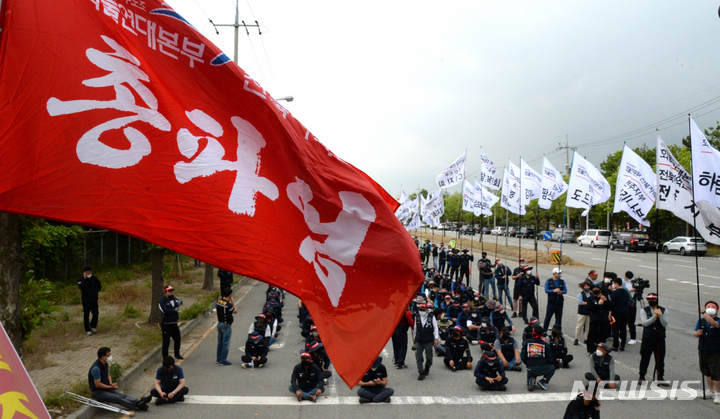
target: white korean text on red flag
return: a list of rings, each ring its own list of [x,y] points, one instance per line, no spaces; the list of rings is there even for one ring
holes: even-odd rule
[[[422,278],[415,244],[394,215],[399,203],[368,176],[337,157],[253,79],[162,1],[154,0],[120,2],[92,0],[5,0],[2,4],[0,51],[0,160],[4,171],[0,181],[0,210],[122,232],[231,271],[281,287],[302,299],[314,319],[338,374],[351,388],[361,379],[392,334]]]
[[[692,158],[692,163],[693,183],[695,202],[706,201],[716,207],[720,206],[720,152],[711,146],[704,134],[698,127],[693,119],[690,117],[691,150]]]
[[[500,201],[500,197],[486,190],[479,182],[475,181],[475,194],[476,200],[474,213],[476,217],[482,215],[487,216],[492,215],[492,207]]]
[[[692,179],[659,136],[656,150],[657,166],[657,198],[656,202],[657,208],[669,211],[692,226],[694,217],[698,231],[706,241],[716,244],[720,244],[720,223],[717,219],[717,208],[710,205],[694,205],[692,197]],[[698,217],[702,210],[703,216]],[[706,204],[706,201],[700,201]]]
[[[481,185],[489,189],[494,190],[500,190],[502,181],[499,172],[493,162],[485,155],[481,153],[481,166],[480,181]]]
[[[435,178],[439,189],[446,189],[461,183],[465,178],[465,173],[466,151],[458,158],[445,170]]]
[[[635,221],[645,226],[650,226],[650,222],[645,218],[653,206],[657,195],[656,188],[656,176],[649,164],[628,147],[624,146],[622,158],[618,171],[615,192],[615,200],[613,213],[624,211],[630,215]]]
[[[581,156],[576,152],[574,152],[572,168],[566,201],[566,206],[574,208],[581,208],[585,209],[581,216],[586,216],[592,206],[605,202],[609,199],[611,190],[608,182],[597,168]]]
[[[522,206],[524,207],[529,204],[532,200],[539,199],[541,195],[542,185],[542,179],[539,173],[538,173],[533,169],[521,158],[521,167],[520,167],[522,179],[521,180],[521,187],[522,189],[521,194]]]
[[[539,199],[539,207],[543,209],[549,209],[551,206],[553,201],[568,190],[568,185],[564,180],[562,175],[544,155],[543,160],[542,186],[541,195]]]

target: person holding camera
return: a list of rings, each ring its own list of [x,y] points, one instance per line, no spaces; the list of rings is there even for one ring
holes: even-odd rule
[[[170,339],[174,340],[174,354],[175,359],[184,359],[180,354],[181,336],[178,324],[179,314],[179,309],[183,302],[174,296],[174,288],[169,285],[164,288],[164,297],[160,300],[159,305],[162,315],[162,334],[163,338],[162,347],[162,355],[163,359],[167,358],[169,349]]]
[[[637,302],[636,293],[638,291],[635,286],[634,275],[632,271],[626,271],[623,286],[633,297],[630,302],[630,305],[628,313],[628,321],[627,325],[629,330],[630,335],[630,339],[627,343],[633,346],[636,342],[636,325],[635,325],[637,309],[636,302]]]
[[[654,355],[658,381],[663,382],[658,385],[668,386],[664,381],[664,366],[665,348],[666,328],[669,323],[669,316],[668,312],[665,308],[658,305],[658,295],[650,292],[647,296],[648,306],[644,307],[640,314],[643,327],[642,343],[640,351],[641,357],[639,372],[639,384],[646,380],[645,379],[650,360],[650,354]]]

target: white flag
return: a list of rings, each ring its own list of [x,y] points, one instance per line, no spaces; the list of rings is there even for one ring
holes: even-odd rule
[[[476,198],[475,193],[475,187],[469,182],[465,179],[463,186],[463,198],[462,211],[475,212],[474,206],[475,207]]]
[[[695,193],[695,202],[706,201],[716,207],[720,206],[720,153],[710,145],[702,131],[699,129],[694,120],[690,119],[691,143],[692,160],[693,186]]]
[[[657,195],[656,184],[656,176],[649,164],[628,147],[624,146],[621,162],[618,171],[615,192],[615,200],[613,213],[624,211],[630,215],[634,220],[643,225],[650,226],[650,222],[646,219],[648,212],[652,209]]]
[[[521,167],[520,167],[522,176],[521,183],[522,190],[521,192],[522,206],[524,207],[532,201],[532,200],[539,199],[541,195],[542,183],[542,177],[521,158]]]
[[[423,221],[428,224],[436,227],[439,225],[439,221],[440,217],[444,214],[444,203],[442,191],[438,191],[426,202],[425,207],[426,209],[423,215]]]
[[[693,218],[702,213],[701,217],[696,217],[696,225],[698,231],[706,241],[716,244],[720,244],[720,210],[704,201],[696,207],[693,203],[692,196],[692,178],[679,163],[658,135],[657,156],[657,208],[669,211],[687,223],[693,224]]]
[[[474,215],[477,216],[483,215],[486,216],[492,215],[492,208],[500,199],[499,197],[483,188],[481,184],[475,181],[475,195],[476,199]]]
[[[522,215],[526,214],[523,206],[521,211],[520,192],[520,171],[518,167],[511,162],[509,162],[509,169],[504,170],[503,185],[501,199],[501,207],[505,208],[512,213]]]
[[[399,199],[399,203],[402,204],[403,204],[410,199],[409,198],[407,194],[405,193],[404,188],[401,187],[401,194]]]
[[[539,201],[539,207],[545,209],[549,209],[553,201],[565,192],[567,191],[568,187],[561,174],[546,157],[543,157],[543,174],[541,195]]]
[[[399,206],[395,213],[395,214],[402,223],[410,218],[413,211],[413,204],[416,204],[416,201],[412,201],[408,199],[403,203]]]
[[[586,216],[592,206],[605,202],[609,199],[611,190],[610,185],[598,169],[582,157],[576,152],[574,152],[573,162],[568,192],[566,202],[566,207],[581,208],[585,209],[581,216]]]
[[[500,189],[501,185],[501,179],[498,171],[494,164],[488,157],[481,153],[481,168],[480,181],[481,185],[488,188],[492,190],[496,190]]]
[[[444,171],[439,174],[436,179],[437,184],[440,189],[449,188],[457,184],[461,184],[465,177],[465,173],[466,151],[457,159]]]
[[[415,230],[421,227],[421,222],[420,218],[418,214],[415,214],[415,215],[411,221],[406,228],[408,231],[413,230]]]

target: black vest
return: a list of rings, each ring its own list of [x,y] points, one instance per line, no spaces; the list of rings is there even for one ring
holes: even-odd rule
[[[415,339],[418,343],[425,343],[434,342],[435,339],[434,335],[433,316],[428,314],[426,322],[424,326],[422,324],[421,317],[422,316],[418,314],[415,319],[415,322],[417,326],[417,331]]]
[[[515,358],[514,343],[514,338],[510,337],[507,342],[500,338],[499,340],[500,344],[500,348],[495,348],[495,350],[500,349],[503,355],[508,362]]]
[[[179,372],[178,368],[175,364],[172,370],[168,371],[161,367],[161,376],[160,383],[161,389],[171,391],[175,389],[179,384]]]
[[[548,296],[548,304],[561,304],[564,300],[564,295],[552,292],[557,288],[555,284],[555,280],[551,278],[548,281],[548,287],[551,292]],[[558,280],[561,289],[565,285],[563,279]]]
[[[581,291],[582,302],[589,303],[585,305],[578,305],[578,314],[583,315],[590,315],[591,313],[589,305],[590,299],[591,297],[585,294],[584,290],[582,293]]]
[[[497,377],[499,374],[500,363],[499,360],[497,361],[491,365],[489,363],[481,361],[480,372],[484,375],[488,377],[493,378]]]
[[[492,326],[488,328],[482,328],[478,329],[478,340],[481,340],[487,343],[494,343],[497,338],[496,328]]]
[[[643,341],[653,341],[658,340],[665,339],[666,335],[666,328],[661,323],[659,318],[655,318],[654,322],[650,325],[644,327],[642,337]],[[654,315],[654,310],[649,306],[644,307],[645,313],[648,318],[652,318]],[[657,306],[664,314],[665,309],[659,306]]]
[[[88,376],[89,386],[91,391],[102,391],[106,389],[100,389],[96,388],[92,375],[91,370],[95,367],[99,367],[101,374],[100,381],[101,383],[109,386],[108,373],[108,365],[102,363],[98,358],[91,367],[90,371],[88,372]]]
[[[598,357],[597,354],[592,354],[593,359],[595,372],[601,380],[610,380],[610,363],[613,357],[607,354],[602,358]],[[614,379],[614,377],[611,378]]]
[[[534,338],[526,342],[526,348],[525,346],[527,360],[526,364],[528,368],[533,368],[535,367],[548,365],[546,357],[549,349],[548,344],[540,338]]]
[[[550,344],[552,351],[553,357],[557,359],[565,357],[567,354],[567,350],[564,338],[561,336],[559,340],[555,340],[554,338],[550,337]]]

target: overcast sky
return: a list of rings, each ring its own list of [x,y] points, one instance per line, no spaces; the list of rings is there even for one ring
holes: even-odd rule
[[[626,0],[506,1],[345,1],[241,0],[240,20],[260,22],[262,35],[254,27],[240,33],[239,65],[277,98],[291,94],[296,99],[285,107],[335,153],[363,170],[397,198],[401,184],[409,194],[419,187],[435,191],[435,176],[467,149],[467,174],[470,179],[479,172],[481,151],[500,167],[523,158],[540,172],[543,153],[561,170],[567,161],[565,151],[555,149],[566,140],[596,166],[609,154],[621,149],[624,139],[630,147],[656,144],[655,126],[667,144],[678,144],[688,133],[686,114],[690,111],[701,129],[715,126],[720,118],[720,21],[717,1]],[[220,37],[207,19],[220,23],[234,23],[235,0],[166,0],[231,58],[233,51],[233,28],[219,28]],[[599,146],[582,146],[597,141]]]

